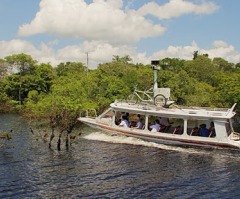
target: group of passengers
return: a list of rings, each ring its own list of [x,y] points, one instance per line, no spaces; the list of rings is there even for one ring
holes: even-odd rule
[[[136,118],[135,117],[135,122],[130,122],[129,119],[129,113],[122,113],[120,120],[118,124],[120,126],[127,128],[144,129],[143,118],[142,120],[141,115],[138,114]],[[212,121],[210,124],[209,130],[206,125],[207,124],[202,124],[198,127],[194,127],[189,135],[194,136],[210,137],[214,137],[216,136],[215,131],[214,124]],[[165,128],[171,125],[168,118],[161,117],[156,119],[155,119],[153,124],[149,124],[148,127],[148,129],[152,132],[164,132]],[[174,129],[173,134],[179,134],[180,130],[180,126],[179,126]]]
[[[119,124],[117,125],[127,128],[144,129],[143,119],[142,119],[140,114],[137,115],[134,122],[130,122],[129,119],[129,114],[127,113],[122,113]],[[149,126],[148,127],[151,132],[159,132],[165,129],[170,123],[168,118],[160,117],[159,119],[155,119],[154,124],[149,124]]]
[[[139,114],[138,114],[135,122],[130,122],[129,119],[129,113],[122,113],[120,120],[120,123],[118,125],[126,128],[130,128],[143,129],[144,125],[143,124],[143,120]]]
[[[166,128],[167,127],[170,125],[169,119],[164,117],[160,117],[160,119],[156,119],[154,123],[154,124],[149,126],[149,130],[151,130],[151,132],[163,132]]]
[[[207,124],[201,124],[199,127],[195,127],[193,128],[191,133],[190,134],[190,135],[195,136],[210,137],[214,137],[216,136],[215,131],[214,124],[212,121],[210,124],[209,130],[206,125]]]

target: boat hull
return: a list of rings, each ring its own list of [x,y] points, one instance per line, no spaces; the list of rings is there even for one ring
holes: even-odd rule
[[[87,118],[79,118],[80,121],[85,124],[91,127],[102,131],[128,136],[140,139],[145,141],[162,144],[168,145],[183,146],[192,146],[196,147],[213,148],[226,148],[239,149],[240,147],[240,143],[232,142],[220,142],[211,138],[203,138],[195,136],[191,136],[185,137],[181,135],[174,134],[170,134],[158,132],[154,133],[146,130],[139,130],[128,128],[120,127],[116,125],[111,125],[103,123],[96,122],[96,120],[95,119]]]

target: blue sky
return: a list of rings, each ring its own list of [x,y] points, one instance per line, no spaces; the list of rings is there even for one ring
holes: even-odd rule
[[[151,59],[161,59],[167,57],[174,57],[182,59],[191,59],[193,51],[198,50],[200,54],[208,53],[210,58],[221,57],[232,63],[240,63],[240,37],[238,24],[240,1],[236,0],[227,1],[223,0],[157,0],[153,1],[139,0],[45,0],[0,0],[0,21],[1,25],[0,38],[0,58],[10,55],[20,53],[27,53],[40,62],[48,62],[56,66],[59,62],[74,61],[78,61],[86,63],[86,54],[88,51],[89,57],[89,68],[96,68],[99,63],[110,62],[114,54],[122,56],[129,55],[132,57],[134,63],[150,63]]]

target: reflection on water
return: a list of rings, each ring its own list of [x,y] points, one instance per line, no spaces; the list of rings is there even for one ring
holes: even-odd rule
[[[57,151],[55,147],[49,149],[46,143],[32,135],[27,126],[17,115],[0,115],[0,130],[5,130],[14,129],[13,135],[13,139],[0,147],[0,198],[237,198],[240,193],[237,187],[240,181],[239,172],[239,153],[221,150],[205,150],[158,145],[127,137],[113,136],[86,128],[80,130],[85,133],[67,150],[63,147],[61,151]]]

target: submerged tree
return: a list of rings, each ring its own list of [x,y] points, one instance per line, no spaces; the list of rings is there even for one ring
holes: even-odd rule
[[[53,82],[50,93],[46,94],[42,94],[38,95],[31,93],[32,97],[27,101],[26,105],[26,110],[29,109],[27,113],[31,112],[36,117],[48,123],[51,130],[51,133],[49,141],[49,147],[53,146],[52,145],[52,141],[57,135],[58,141],[57,148],[60,150],[61,139],[63,134],[66,134],[66,139],[72,131],[76,124],[78,118],[81,111],[88,107],[92,106],[90,101],[87,98],[87,91],[85,87],[84,83],[85,72],[83,71],[75,75],[71,74],[65,76],[61,76],[55,79]],[[33,99],[38,98],[36,101]],[[68,139],[66,142],[68,143]]]

